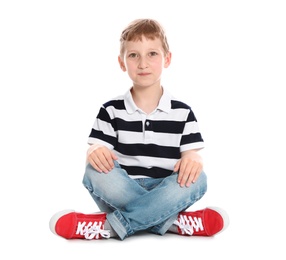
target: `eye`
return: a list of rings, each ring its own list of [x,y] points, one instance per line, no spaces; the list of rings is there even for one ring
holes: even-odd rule
[[[135,53],[131,53],[127,56],[130,58],[135,58],[139,56]]]
[[[159,54],[157,52],[153,51],[149,53],[149,56],[157,56]]]

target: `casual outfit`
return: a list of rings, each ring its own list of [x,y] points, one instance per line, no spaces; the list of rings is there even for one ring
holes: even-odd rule
[[[176,227],[176,233],[183,235],[213,235],[223,230],[228,224],[228,216],[223,210],[216,208],[207,208],[203,210],[194,212],[184,211],[201,198],[207,190],[207,179],[206,174],[202,172],[196,182],[189,187],[181,187],[177,181],[178,173],[173,171],[174,166],[181,157],[181,153],[188,150],[204,148],[204,144],[195,115],[188,105],[175,99],[165,90],[156,109],[152,113],[147,114],[136,106],[129,91],[124,95],[116,98],[104,104],[101,108],[95,121],[87,143],[103,145],[113,151],[118,158],[114,163],[114,168],[106,174],[98,172],[88,163],[83,179],[83,184],[89,192],[99,208],[103,213],[85,214],[67,211],[55,214],[50,221],[50,228],[54,233],[67,238],[84,238],[88,239],[109,237],[106,231],[106,224],[123,240],[137,232],[142,230],[161,235]]]

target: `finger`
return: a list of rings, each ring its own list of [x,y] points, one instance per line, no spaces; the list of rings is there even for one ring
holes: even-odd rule
[[[94,169],[100,173],[102,173],[102,171],[97,165],[94,160],[90,159],[89,158],[89,162]]]
[[[199,177],[202,171],[202,167],[200,164],[196,170],[196,173],[195,174],[192,182],[195,183]]]
[[[184,175],[180,184],[181,184],[182,188],[184,186],[189,187],[191,184],[194,176],[193,173],[193,166],[189,166],[191,167],[188,167],[184,173]]]
[[[96,166],[96,169],[99,169],[100,172],[105,172],[106,174],[109,170],[108,164],[106,160],[104,155],[102,154],[98,155],[94,154],[91,155],[93,161]]]
[[[180,159],[175,165],[173,171],[176,172],[178,171],[180,167],[180,161],[181,163]]]
[[[96,163],[95,159],[96,157],[95,155],[91,153],[91,154],[88,155],[87,160],[90,165],[96,170],[99,172],[103,172],[101,170]]]
[[[184,183],[185,168],[186,167],[184,163],[180,163],[180,167],[179,169],[177,182],[182,186],[183,181]]]
[[[195,164],[192,169],[192,170],[189,175],[188,181],[187,181],[186,185],[188,188],[191,184],[196,182],[202,170],[202,168],[200,164]]]
[[[181,182],[180,181],[181,186],[190,186],[190,184],[192,181],[192,175],[191,175],[194,170],[193,171],[194,167],[194,163],[186,163],[183,169],[182,175]],[[181,168],[180,171],[181,173]]]
[[[109,171],[113,169],[114,167],[114,160],[117,160],[118,159],[116,155],[113,152],[109,151],[105,153],[104,154],[106,161],[107,164],[104,164],[105,166]]]
[[[117,160],[119,158],[113,153],[111,153],[112,157],[113,160]]]
[[[189,178],[189,171],[185,170],[182,172],[181,171],[180,169],[181,175],[182,173],[180,181],[180,183],[179,181],[181,187],[187,186],[186,185]]]
[[[186,183],[186,187],[190,187],[191,184],[196,182],[194,180],[194,179],[196,172],[193,171],[189,173],[188,179]]]

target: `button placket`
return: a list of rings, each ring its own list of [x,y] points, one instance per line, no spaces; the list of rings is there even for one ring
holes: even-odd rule
[[[152,141],[153,137],[152,125],[152,121],[151,123],[150,118],[147,117],[145,123],[145,142],[149,142]]]

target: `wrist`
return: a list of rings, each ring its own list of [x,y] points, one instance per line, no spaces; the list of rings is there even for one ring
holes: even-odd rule
[[[94,151],[98,148],[104,146],[100,144],[93,144],[88,148],[87,153],[87,157]]]

